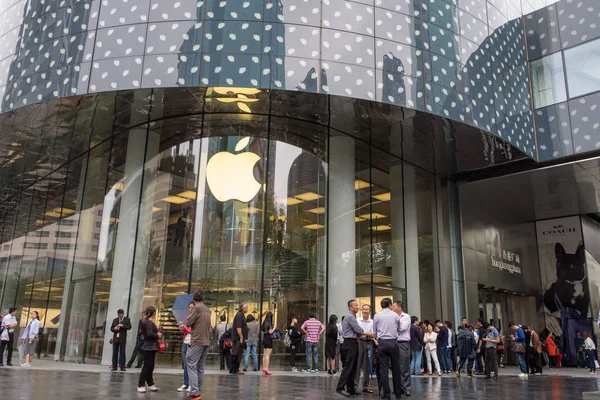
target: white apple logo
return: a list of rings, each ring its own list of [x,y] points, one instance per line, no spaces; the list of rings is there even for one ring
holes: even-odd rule
[[[207,165],[207,182],[210,189],[216,199],[222,202],[234,199],[244,202],[248,202],[254,198],[260,189],[261,185],[254,177],[253,172],[254,166],[261,159],[256,153],[249,152],[234,154],[225,151],[215,154],[209,161]],[[245,148],[250,141],[250,137],[245,137],[238,142],[234,151],[239,151]]]

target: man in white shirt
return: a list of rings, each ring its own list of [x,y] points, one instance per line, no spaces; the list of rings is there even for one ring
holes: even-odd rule
[[[399,350],[400,372],[401,376],[400,383],[401,383],[400,392],[397,392],[395,387],[396,394],[396,398],[400,398],[400,394],[407,396],[411,396],[411,385],[410,362],[410,336],[411,316],[403,311],[403,303],[400,301],[396,301],[393,305],[393,310],[400,316],[400,325],[398,331],[398,342]]]
[[[360,380],[361,369],[363,373],[363,384],[362,393],[373,393],[373,390],[369,389],[369,385],[372,366],[372,339],[368,337],[363,339],[358,339],[358,357],[357,372],[355,380],[355,386],[358,392]],[[366,304],[362,306],[362,316],[357,317],[357,322],[364,332],[373,332],[373,321],[371,318],[371,306]]]
[[[11,366],[13,348],[14,336],[14,328],[17,327],[16,313],[17,309],[15,307],[11,307],[7,315],[3,318],[0,329],[2,332],[0,335],[1,342],[0,347],[0,366],[3,366],[4,354],[5,348],[8,346],[6,365]],[[5,333],[4,331],[8,331]]]

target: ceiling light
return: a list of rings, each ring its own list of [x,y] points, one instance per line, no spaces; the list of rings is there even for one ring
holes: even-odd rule
[[[308,224],[310,225],[305,225],[304,228],[311,229],[311,230],[315,230],[324,228],[324,225],[318,224]]]
[[[71,215],[75,213],[75,210],[64,208],[57,207],[45,213],[46,216],[52,217],[59,218]]]
[[[388,193],[377,194],[379,195],[374,195],[373,198],[374,198],[381,201],[390,201],[391,199],[391,192],[386,192]]]
[[[378,232],[391,230],[392,229],[390,225],[377,225],[369,228],[371,229]]]
[[[365,181],[361,180],[356,180],[355,183],[355,190],[358,190],[366,188],[372,186],[372,185]]]
[[[157,212],[162,210],[162,209],[158,207],[154,207],[153,205],[152,210],[152,212]]]
[[[232,87],[213,87],[212,90],[216,93],[224,95],[242,94],[249,95],[255,95],[261,92],[261,90],[252,88]]]
[[[196,192],[188,190],[181,193],[177,194],[177,196],[192,200],[195,200],[196,198]]]
[[[319,207],[308,210],[308,212],[316,214],[324,214],[325,212],[325,207]]]
[[[303,202],[304,201],[297,198],[291,197],[287,197],[289,198],[281,199],[277,200],[276,202],[280,204],[284,204],[290,206],[295,205]]]
[[[255,214],[261,211],[259,208],[253,207],[246,207],[241,209],[238,211],[245,213],[251,214]]]
[[[162,202],[163,201],[175,204],[183,204],[190,201],[190,199],[181,197],[174,195],[173,196],[169,196],[165,198],[162,199]]]
[[[122,182],[120,182],[113,185],[113,189],[117,190],[118,191],[123,191],[124,185]]]
[[[355,217],[355,222],[361,222],[366,220],[365,218],[359,217]]]
[[[358,217],[360,217],[366,219],[381,219],[386,218],[386,215],[385,215],[378,213],[373,213],[369,214],[363,214]]]
[[[305,193],[293,196],[296,198],[305,201],[311,201],[319,199],[325,197],[323,196],[313,192],[309,192]]]

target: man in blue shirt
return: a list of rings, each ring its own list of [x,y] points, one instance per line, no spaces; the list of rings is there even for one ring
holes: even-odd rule
[[[513,341],[522,345],[522,352],[520,351],[516,352],[521,372],[519,375],[520,378],[528,378],[527,367],[525,361],[525,349],[526,343],[524,330],[520,326],[515,323],[511,323],[512,328],[515,333],[511,337]]]
[[[487,332],[486,338],[482,339],[485,344],[485,367],[486,375],[485,379],[491,379],[491,372],[494,371],[494,379],[498,378],[497,348],[497,345],[500,341],[498,332],[496,328],[490,324],[484,323],[483,327]]]
[[[358,355],[358,338],[373,337],[373,333],[369,332],[365,333],[358,323],[356,317],[359,307],[357,301],[353,299],[348,302],[348,313],[343,320],[342,325],[342,334],[344,339],[343,348],[345,353],[346,363],[343,370],[337,385],[336,392],[346,397],[348,397],[356,395],[355,379],[357,371]]]
[[[373,332],[378,343],[377,364],[379,372],[378,376],[383,394],[383,399],[391,399],[391,394],[389,382],[389,366],[391,363],[392,371],[392,376],[396,398],[401,398],[401,384],[400,351],[397,343],[398,337],[398,333],[401,321],[399,315],[392,310],[392,300],[389,298],[383,298],[381,302],[382,311],[376,314],[373,319]]]

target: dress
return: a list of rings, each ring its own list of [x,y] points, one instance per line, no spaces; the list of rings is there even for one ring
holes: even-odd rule
[[[338,335],[338,330],[337,326],[328,326],[326,333],[326,337],[325,348],[326,357],[331,358],[335,358],[336,354],[337,341]]]
[[[263,347],[266,349],[272,349],[273,347],[273,340],[270,334],[269,333],[270,328],[263,326]]]

